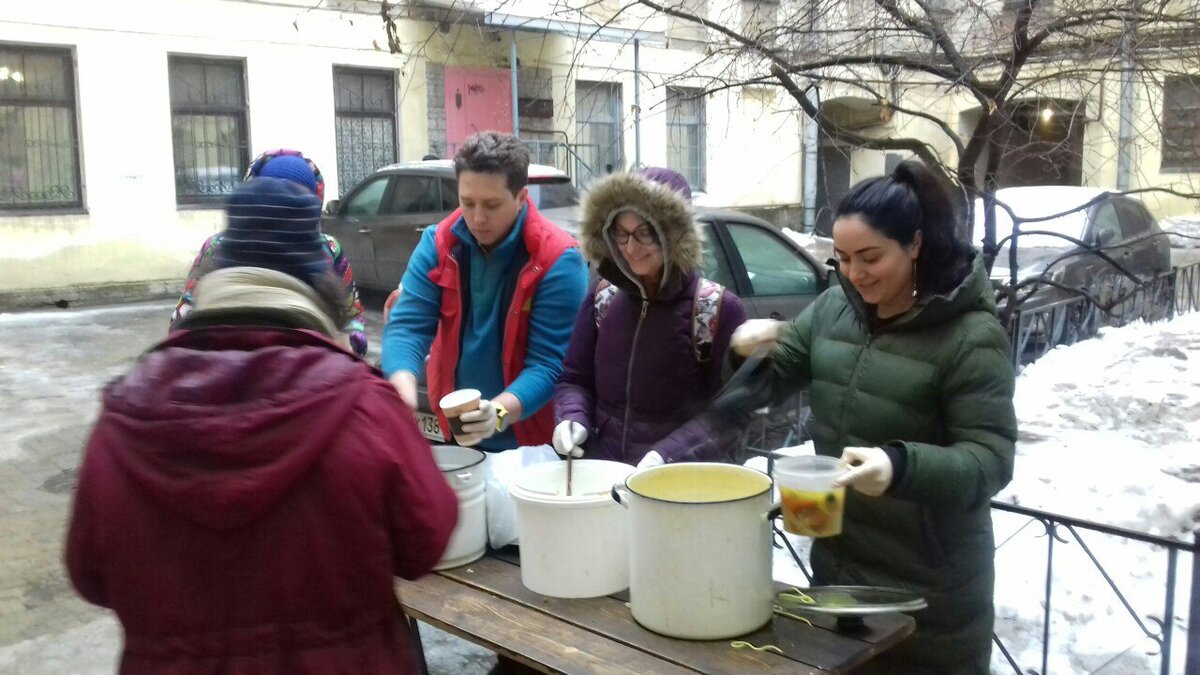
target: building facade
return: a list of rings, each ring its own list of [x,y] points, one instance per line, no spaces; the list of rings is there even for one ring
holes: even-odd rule
[[[687,27],[644,16],[625,20],[638,28],[597,30],[603,21],[578,11],[566,20],[547,20],[547,3],[504,3],[506,12],[428,4],[394,9],[394,30],[385,27],[378,2],[275,0],[104,1],[62,3],[11,2],[0,16],[0,306],[29,306],[54,299],[168,294],[179,286],[202,240],[223,227],[221,204],[257,153],[279,147],[300,149],[323,170],[327,200],[336,198],[381,165],[433,155],[446,158],[469,133],[486,128],[518,131],[540,161],[566,170],[582,187],[594,176],[640,164],[673,166],[686,175],[709,204],[774,208],[801,201],[803,124],[799,113],[772,87],[732,87],[705,95],[722,70]],[[616,12],[600,3],[587,12]]]

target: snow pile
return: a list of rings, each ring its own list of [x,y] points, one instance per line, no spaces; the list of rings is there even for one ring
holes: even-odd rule
[[[1200,248],[1200,214],[1167,218],[1163,219],[1158,223],[1165,232],[1172,232],[1185,236],[1174,236],[1168,237],[1171,246],[1178,248]]]
[[[1026,368],[1018,379],[1015,402],[1020,426],[1014,480],[996,499],[1076,518],[1189,542],[1200,527],[1200,460],[1196,441],[1200,436],[1200,313],[1191,313],[1166,322],[1102,330],[1099,337],[1054,350]],[[1060,527],[1057,534],[1068,543],[1055,542],[1049,672],[1153,673],[1161,668],[1157,646],[1145,636],[1072,534]],[[996,629],[1023,669],[1041,670],[1041,632],[1047,549],[1046,529],[1037,521],[994,511],[997,544]],[[1167,554],[1163,548],[1079,529],[1080,539],[1099,560],[1151,632],[1157,632],[1165,607]],[[1181,552],[1178,561],[1172,672],[1182,672],[1192,556]],[[993,658],[993,672],[1013,672],[997,651]]]
[[[1053,351],[1025,368],[1018,380],[1015,401],[1020,427],[1016,474],[1011,485],[998,496],[1000,500],[1154,534],[1187,540],[1200,526],[1200,455],[1196,451],[1196,439],[1200,438],[1200,313],[1191,313],[1170,322],[1151,324],[1138,323],[1119,329],[1103,329],[1099,337]]]

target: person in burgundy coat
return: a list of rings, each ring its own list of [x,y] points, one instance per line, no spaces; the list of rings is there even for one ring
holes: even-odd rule
[[[556,423],[553,442],[558,454],[619,461],[643,467],[680,461],[730,461],[736,454],[749,418],[715,412],[708,404],[722,385],[722,370],[731,334],[747,317],[738,297],[700,275],[701,239],[682,191],[688,183],[675,172],[660,168],[640,174],[614,173],[591,184],[581,208],[581,242],[584,253],[600,274],[580,309],[554,396]]]
[[[241,186],[228,205],[229,226],[214,268],[198,280],[194,308],[168,340],[150,349],[128,373],[104,388],[101,413],[85,450],[66,546],[66,564],[74,587],[87,601],[112,609],[123,625],[125,638],[120,673],[345,674],[417,673],[417,663],[394,589],[394,576],[412,579],[427,573],[442,555],[457,520],[457,498],[440,472],[408,409],[382,374],[334,341],[344,318],[336,315],[338,284],[321,282],[329,267],[318,225],[320,202],[287,181],[261,177]]]

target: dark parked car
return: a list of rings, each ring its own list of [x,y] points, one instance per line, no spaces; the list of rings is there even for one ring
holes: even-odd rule
[[[1167,316],[1174,290],[1163,279],[1148,283],[1171,270],[1169,240],[1140,200],[1094,188],[1059,186],[1035,186],[1000,189],[996,200],[1007,205],[1020,219],[1058,216],[1047,220],[1021,223],[1020,230],[1054,232],[1085,242],[1087,248],[1055,236],[1025,234],[1018,238],[1016,279],[1020,287],[1016,294],[1019,317],[1009,310],[1008,294],[1000,290],[998,296],[1001,317],[1008,322],[1022,360],[1031,360],[1052,347],[1088,337],[1101,325],[1124,323],[1135,319],[1156,320]],[[999,252],[990,275],[999,290],[1011,283],[1010,249],[1006,244]],[[1004,209],[997,208],[997,240],[1012,233],[1012,218]],[[977,199],[973,243],[978,247],[983,237],[982,201]],[[1135,283],[1094,251],[1102,251],[1139,280]],[[1099,307],[1069,289],[1081,289],[1095,298]],[[1023,283],[1041,278],[1059,284]]]
[[[1098,188],[1054,186],[1004,188],[997,192],[997,200],[1007,205],[1021,219],[1044,217],[1060,214],[1095,200],[1090,206],[1046,221],[1023,222],[1019,228],[1024,231],[1040,230],[1063,234],[1098,248],[1143,282],[1170,271],[1170,248],[1167,238],[1142,203],[1132,197],[1108,193]],[[1044,277],[1069,288],[1082,288],[1106,305],[1124,296],[1134,288],[1134,282],[1092,251],[1060,238],[1046,235],[1021,235],[1017,248],[1017,281]],[[1038,284],[1027,287],[1033,294],[1021,302],[1021,310],[1027,310],[1077,295],[1056,286]],[[999,284],[1010,282],[1009,248],[1006,244],[998,254],[990,276]],[[997,238],[1002,239],[1012,232],[1012,219],[1005,210],[997,208]],[[978,246],[983,237],[982,201],[977,199],[975,230],[971,241]]]
[[[439,221],[458,207],[457,183],[452,162],[447,159],[394,164],[381,168],[354,188],[344,199],[331,201],[326,205],[321,228],[338,239],[352,264],[356,283],[365,287],[388,291],[397,288],[409,258],[425,229]],[[537,207],[554,219],[558,209],[578,205],[578,193],[566,174],[552,167],[531,164],[529,172],[529,192]]]

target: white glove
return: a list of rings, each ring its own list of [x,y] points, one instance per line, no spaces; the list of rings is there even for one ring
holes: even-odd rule
[[[731,337],[730,346],[739,356],[748,357],[757,351],[770,351],[782,335],[788,324],[786,322],[770,319],[751,319],[738,326]]]
[[[459,419],[462,423],[462,434],[455,436],[455,440],[462,446],[473,446],[495,434],[497,430],[497,411],[493,404],[487,399],[481,399],[477,410],[473,410],[460,415]]]
[[[587,429],[580,423],[569,420],[562,420],[555,428],[552,435],[552,444],[557,453],[565,457],[569,454],[574,458],[581,458],[585,452],[579,446],[588,439]]]
[[[845,447],[840,462],[849,468],[832,482],[835,487],[850,486],[869,496],[877,497],[883,495],[891,484],[893,477],[893,468],[891,460],[883,449],[876,447]]]
[[[665,461],[661,454],[656,451],[651,450],[640,460],[636,467],[638,469],[650,468],[662,465],[666,462]]]

